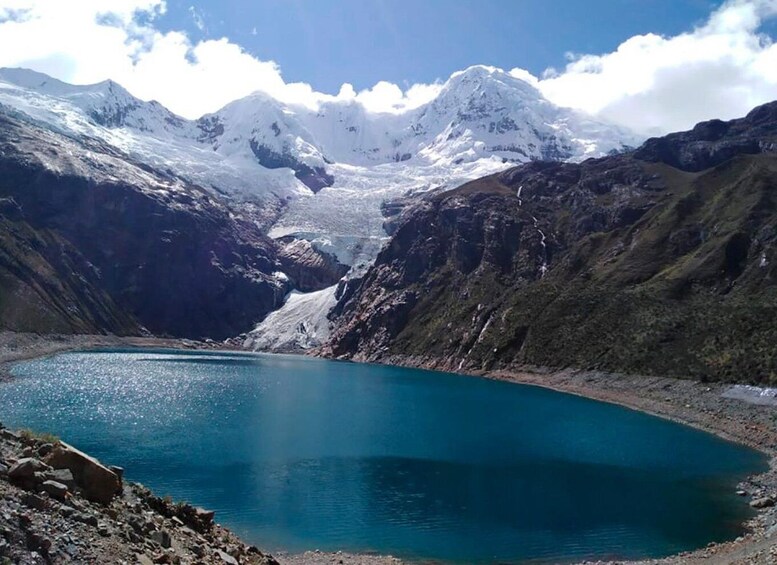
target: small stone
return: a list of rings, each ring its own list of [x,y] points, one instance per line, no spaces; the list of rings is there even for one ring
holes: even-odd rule
[[[32,521],[31,517],[27,514],[19,514],[18,517],[18,522],[20,526],[24,529],[26,529],[30,527],[32,523]]]
[[[737,489],[736,494],[739,496],[746,496],[747,494],[748,493],[744,490],[740,490],[742,489],[738,490]]]
[[[33,448],[28,446],[29,447],[25,447],[22,451],[22,457],[28,458],[33,456],[34,452]]]
[[[52,546],[51,540],[36,532],[28,532],[27,539],[27,548],[32,551],[36,551],[46,555]]]
[[[225,563],[229,565],[239,565],[238,561],[235,558],[221,550],[217,550],[216,553],[219,558]]]
[[[109,537],[111,532],[107,525],[101,524],[99,525],[98,526],[98,534],[103,537]]]
[[[164,548],[169,548],[171,545],[171,539],[170,534],[163,530],[156,530],[149,535],[149,538],[157,543]]]
[[[47,508],[48,504],[47,500],[35,494],[29,493],[25,493],[21,498],[22,504],[36,510],[43,510]]]
[[[14,432],[10,430],[6,429],[2,429],[0,432],[0,437],[7,440],[17,442],[20,440],[20,436]]]
[[[211,529],[213,525],[215,516],[215,512],[206,510],[198,507],[194,509],[194,513],[196,525],[195,524],[196,529],[202,531],[206,531]]]
[[[38,456],[43,457],[47,456],[47,455],[53,451],[54,446],[50,443],[44,443],[38,448],[37,452]]]
[[[9,469],[5,464],[1,463],[0,464],[0,476],[4,476],[8,474]]]
[[[151,558],[144,554],[140,554],[136,555],[136,557],[138,565],[152,565],[155,563],[154,562]]]
[[[206,554],[205,549],[200,545],[196,545],[191,548],[193,554],[198,558],[204,558]]]
[[[98,527],[98,520],[96,516],[89,514],[84,513],[74,514],[74,519],[78,521],[94,527]]]
[[[120,482],[121,481],[123,480],[124,472],[124,468],[117,466],[116,466],[110,465],[112,466],[108,466],[108,469],[112,471],[118,476]]]

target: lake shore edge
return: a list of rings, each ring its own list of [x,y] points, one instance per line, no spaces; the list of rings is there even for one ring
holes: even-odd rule
[[[493,371],[468,370],[437,359],[392,355],[376,361],[381,364],[454,373],[540,387],[622,406],[676,422],[758,450],[768,456],[770,469],[763,474],[751,477],[740,485],[746,496],[756,499],[777,495],[777,410],[773,407],[756,405],[720,396],[729,385],[663,377],[628,376],[597,371],[569,370],[555,371],[535,368],[511,367]],[[79,335],[46,335],[0,332],[0,383],[11,378],[10,368],[16,363],[49,356],[68,351],[126,347],[246,352],[236,343],[199,342],[181,339]],[[777,507],[761,508],[757,516],[747,523],[748,533],[735,540],[664,558],[619,563],[666,565],[701,563],[725,564],[732,563],[755,564],[777,559]],[[396,565],[404,562],[391,556],[364,554],[330,553],[314,551],[301,554],[276,553],[275,558],[283,565],[319,564],[332,563],[375,565]],[[606,563],[601,560],[587,563]]]

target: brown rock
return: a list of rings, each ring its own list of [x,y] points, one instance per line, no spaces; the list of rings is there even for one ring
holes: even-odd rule
[[[73,475],[76,483],[83,491],[84,497],[92,501],[104,504],[108,504],[121,489],[121,481],[117,475],[98,461],[66,443],[60,442],[47,458],[47,462],[56,469],[69,469]]]
[[[69,491],[67,486],[61,483],[52,480],[48,480],[42,483],[42,489],[55,499],[64,500],[67,496]]]
[[[39,460],[34,458],[29,457],[21,459],[10,468],[8,472],[9,479],[18,480],[32,479],[36,472],[42,472],[51,468]]]

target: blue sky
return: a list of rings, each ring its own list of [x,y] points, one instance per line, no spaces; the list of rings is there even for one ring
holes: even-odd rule
[[[334,93],[347,81],[359,90],[384,80],[402,85],[446,79],[452,72],[474,64],[486,64],[504,68],[522,67],[539,76],[547,67],[564,67],[566,52],[602,54],[611,51],[629,37],[650,32],[672,36],[702,24],[721,1],[699,0],[323,0],[167,0],[167,13],[156,22],[162,30],[185,29],[193,39],[228,37],[262,60],[272,59],[280,65],[288,82],[307,82],[320,91]]]

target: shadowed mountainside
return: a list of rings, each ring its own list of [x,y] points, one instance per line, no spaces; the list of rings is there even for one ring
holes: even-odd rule
[[[211,194],[174,176],[136,163],[103,142],[87,138],[75,139],[15,118],[12,114],[0,114],[0,327],[18,331],[137,334],[147,330],[157,335],[223,339],[246,331],[280,304],[295,280],[273,274],[281,268],[277,245],[263,234],[257,223],[236,213]],[[306,284],[332,285],[340,276],[324,271],[310,276],[288,256],[284,262],[312,280]]]

